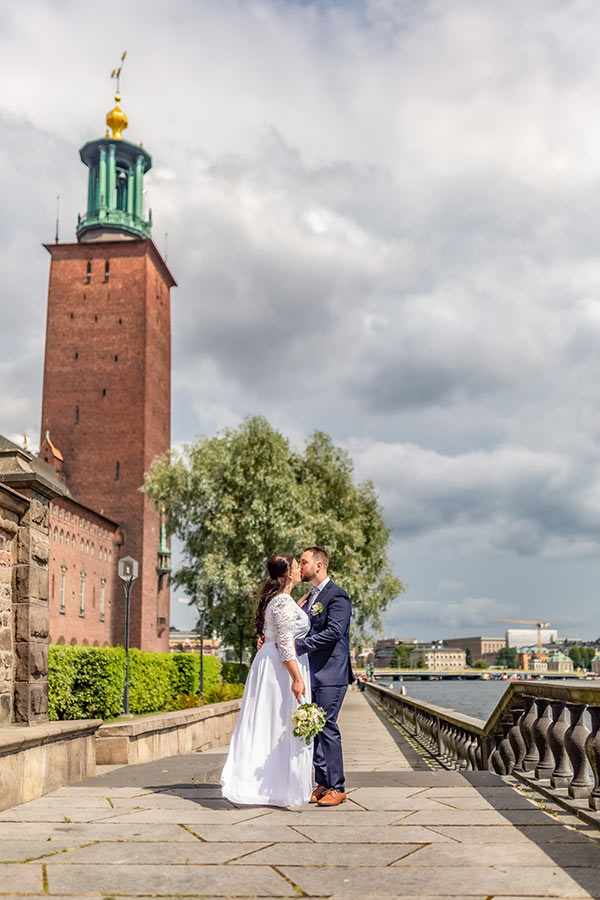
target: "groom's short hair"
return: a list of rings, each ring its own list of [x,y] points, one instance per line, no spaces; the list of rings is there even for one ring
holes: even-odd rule
[[[305,548],[305,552],[312,552],[315,562],[320,561],[325,569],[329,568],[328,567],[329,561],[329,557],[327,553],[324,549],[317,546]]]

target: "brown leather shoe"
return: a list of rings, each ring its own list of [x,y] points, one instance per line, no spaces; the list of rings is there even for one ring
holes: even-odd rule
[[[332,788],[328,790],[318,802],[318,806],[329,807],[334,807],[346,801],[346,793]]]
[[[328,792],[328,788],[321,785],[317,785],[314,790],[309,801],[310,804],[316,803]]]

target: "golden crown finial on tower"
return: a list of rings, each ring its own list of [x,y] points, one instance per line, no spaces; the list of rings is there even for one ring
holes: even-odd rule
[[[112,138],[118,140],[122,140],[122,131],[128,127],[128,118],[119,106],[120,96],[120,77],[124,61],[128,51],[124,51],[121,58],[121,65],[116,69],[112,69],[111,78],[116,78],[117,88],[115,98],[115,107],[106,115],[106,123],[112,130]]]

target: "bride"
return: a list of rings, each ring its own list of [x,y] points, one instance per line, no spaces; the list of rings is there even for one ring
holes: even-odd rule
[[[308,802],[312,791],[312,746],[293,736],[292,711],[303,699],[310,703],[310,681],[307,655],[296,657],[294,642],[296,638],[305,636],[310,628],[308,616],[292,599],[290,591],[301,579],[299,564],[292,555],[280,553],[269,559],[267,566],[269,576],[260,589],[256,619],[256,631],[264,640],[249,670],[240,711],[221,778],[223,796],[236,803],[284,806],[299,806]]]

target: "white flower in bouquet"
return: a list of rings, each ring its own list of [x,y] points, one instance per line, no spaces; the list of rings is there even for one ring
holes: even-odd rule
[[[293,732],[294,736],[304,739],[308,745],[313,737],[323,730],[326,720],[326,714],[324,709],[320,707],[315,703],[305,703],[298,706],[292,713]]]

